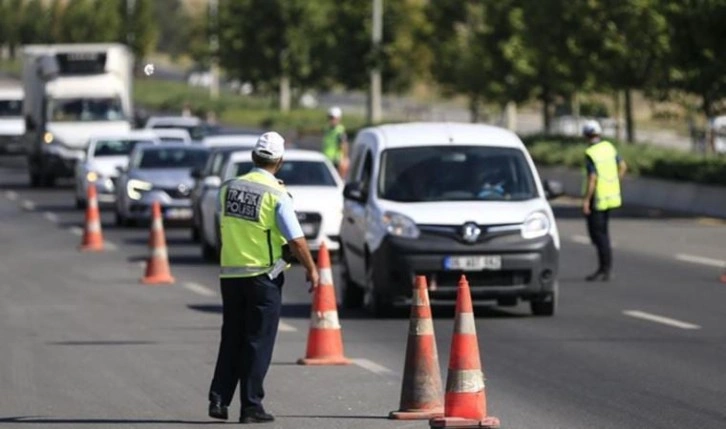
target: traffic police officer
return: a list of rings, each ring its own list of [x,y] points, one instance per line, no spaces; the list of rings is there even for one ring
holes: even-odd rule
[[[585,180],[583,184],[583,191],[584,197],[582,205],[583,212],[586,217],[588,230],[591,240],[597,251],[599,265],[597,270],[592,274],[586,277],[586,281],[594,281],[599,279],[609,281],[612,267],[612,256],[608,225],[609,221],[610,211],[622,205],[620,182],[627,168],[626,164],[612,144],[600,138],[602,131],[598,121],[589,121],[583,128],[583,133],[589,144],[586,153]]]
[[[338,107],[331,107],[328,112],[328,118],[329,122],[324,128],[323,132],[322,151],[329,160],[331,161],[342,177],[345,177],[348,169],[348,143],[345,128],[341,122],[342,110]]]
[[[266,412],[261,404],[264,396],[263,381],[270,364],[281,312],[281,291],[284,280],[282,272],[288,266],[291,259],[284,250],[288,248],[304,267],[311,291],[320,282],[317,270],[293,208],[291,198],[280,181],[274,177],[283,163],[284,139],[277,132],[269,132],[260,136],[252,152],[254,167],[249,173],[226,182],[220,187],[218,208],[221,232],[221,269],[220,278],[223,307],[223,322],[218,356],[209,394],[209,416],[224,420],[228,418],[227,410],[239,382],[241,407],[240,423],[270,422],[275,418]]]

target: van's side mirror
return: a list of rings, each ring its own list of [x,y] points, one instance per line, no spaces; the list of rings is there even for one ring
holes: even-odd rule
[[[220,177],[216,176],[209,176],[205,178],[204,178],[203,182],[205,187],[210,188],[219,188],[221,185],[221,181]]]
[[[564,195],[564,187],[562,182],[554,180],[544,180],[543,186],[545,191],[545,195],[548,200],[557,198]]]
[[[367,199],[367,195],[364,189],[362,182],[354,182],[345,185],[343,192],[343,198],[353,200],[359,202],[363,202]]]

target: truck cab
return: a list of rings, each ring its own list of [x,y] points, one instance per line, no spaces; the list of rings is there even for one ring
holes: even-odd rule
[[[58,177],[73,177],[76,163],[83,160],[87,143],[93,134],[123,133],[131,130],[133,118],[131,97],[132,57],[125,45],[115,44],[71,44],[67,45],[28,45],[23,50],[23,83],[26,96],[24,111],[26,132],[25,137],[31,186],[53,186]]]

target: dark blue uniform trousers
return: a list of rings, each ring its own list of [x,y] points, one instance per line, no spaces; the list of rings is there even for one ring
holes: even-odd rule
[[[220,278],[223,307],[223,323],[221,331],[221,339],[214,376],[210,388],[210,402],[215,394],[221,398],[223,404],[227,406],[231,403],[238,381],[240,388],[241,411],[246,412],[257,410],[263,411],[262,402],[264,395],[263,382],[270,365],[279,322],[281,307],[281,293],[285,274],[281,274],[274,280],[270,280],[267,274],[248,278]]]

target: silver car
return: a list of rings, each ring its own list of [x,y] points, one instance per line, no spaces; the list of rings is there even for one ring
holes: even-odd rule
[[[123,167],[127,165],[130,154],[136,144],[142,143],[159,144],[159,140],[153,132],[144,130],[134,130],[124,133],[99,135],[91,137],[86,152],[85,159],[81,162],[77,163],[75,171],[75,199],[77,208],[84,208],[86,204],[88,187],[89,183],[95,183],[97,192],[97,199],[100,204],[114,204],[116,197],[116,183],[119,174],[118,167]]]
[[[190,195],[195,183],[190,172],[194,169],[203,167],[210,150],[204,146],[173,143],[167,143],[162,145],[142,144],[136,145],[130,156],[128,166],[122,169],[118,182],[116,204],[116,224],[125,226],[137,221],[150,220],[152,203],[159,200],[162,210],[162,215],[165,220],[187,223],[192,220],[192,212]]]

